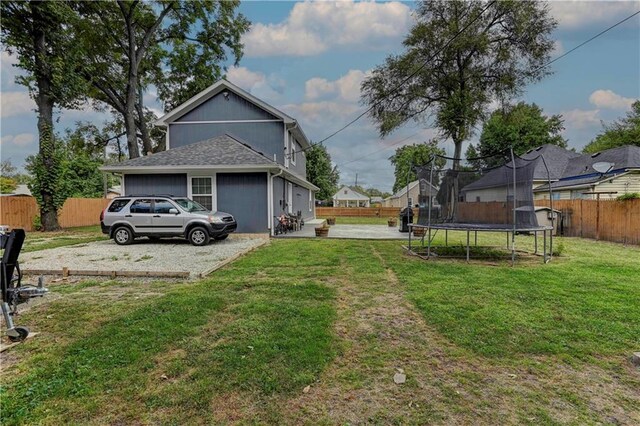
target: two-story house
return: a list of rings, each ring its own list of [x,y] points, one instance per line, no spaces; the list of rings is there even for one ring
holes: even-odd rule
[[[318,188],[306,180],[306,158],[304,150],[311,145],[296,120],[226,80],[221,80],[160,118],[155,124],[166,129],[166,151],[148,155],[103,167],[103,171],[121,174],[121,194],[170,194],[174,196],[188,196],[208,208],[233,214],[238,222],[238,232],[255,233],[273,232],[274,217],[283,213],[300,214],[307,220],[315,217],[315,192]]]

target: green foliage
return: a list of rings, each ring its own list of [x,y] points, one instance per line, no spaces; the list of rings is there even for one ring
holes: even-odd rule
[[[17,172],[17,168],[12,164],[10,160],[4,160],[0,162],[0,176],[11,179],[13,181],[18,185],[27,184],[31,178],[28,174],[22,173]]]
[[[42,130],[40,136],[40,153],[27,157],[25,168],[31,174],[32,178],[28,185],[40,208],[41,214],[45,212],[57,212],[63,205],[67,197],[61,190],[61,180],[62,168],[61,164],[63,157],[63,153],[50,128],[46,125]],[[50,198],[44,199],[48,194]]]
[[[419,3],[415,12],[416,23],[404,41],[405,53],[389,56],[383,65],[376,67],[362,85],[362,101],[372,107],[371,116],[377,124],[381,135],[387,135],[411,120],[422,124],[431,117],[444,138],[451,138],[455,145],[455,157],[460,157],[462,142],[469,138],[475,125],[484,118],[492,99],[505,100],[521,94],[526,83],[539,80],[551,71],[540,66],[549,60],[555,44],[549,36],[557,25],[545,4],[538,2],[501,1],[490,3],[478,0],[439,0]],[[407,83],[397,89],[398,84],[406,79]]]
[[[565,245],[563,240],[559,239],[556,243],[553,248],[553,253],[552,251],[553,256],[558,256],[556,257],[562,256],[562,255],[565,251]]]
[[[603,125],[603,131],[583,149],[583,153],[594,153],[609,149],[627,145],[631,145],[640,146],[640,100],[636,100],[632,105],[631,111],[623,118],[608,125]]]
[[[477,148],[470,144],[466,157],[487,156],[513,147],[515,154],[520,155],[531,149],[547,144],[555,145],[566,148],[568,142],[560,135],[564,129],[563,122],[561,115],[555,115],[548,117],[544,115],[542,109],[535,104],[528,104],[520,101],[518,104],[494,111],[484,125]],[[497,157],[477,161],[474,165],[477,168],[498,166],[503,160]]]
[[[318,144],[313,146],[305,152],[306,156],[306,166],[307,180],[321,189],[316,194],[316,200],[329,200],[338,189],[339,173],[338,168],[331,165],[331,158],[325,146]]]
[[[32,221],[32,225],[33,229],[37,231],[41,231],[42,229],[42,224],[41,217],[37,215],[33,217]]]
[[[444,155],[445,151],[438,147],[437,141],[434,140],[420,144],[406,145],[396,149],[395,154],[389,158],[394,167],[395,182],[393,188],[394,193],[411,182],[417,179],[416,172],[411,167],[427,165],[434,155]],[[435,164],[436,168],[442,168],[447,161],[441,158],[436,158]]]
[[[0,176],[0,194],[9,194],[14,192],[17,187],[17,184],[15,180],[11,178],[3,176]]]
[[[204,89],[220,78],[229,55],[233,55],[236,65],[242,56],[241,36],[249,29],[250,23],[243,15],[237,12],[239,1],[182,0],[176,1],[120,2],[77,2],[76,8],[77,13],[74,28],[78,42],[87,57],[80,72],[92,86],[88,96],[100,103],[107,104],[122,117],[127,136],[128,152],[131,158],[139,156],[138,140],[142,140],[143,155],[155,149],[164,149],[163,139],[153,134],[147,123],[156,118],[144,105],[143,90],[152,85],[156,86],[158,97],[168,111]]]
[[[622,201],[629,200],[640,199],[640,193],[636,192],[632,193],[626,193],[617,197],[617,200]]]
[[[54,204],[56,211],[63,206],[66,199],[72,197],[97,198],[103,196],[103,178],[99,168],[103,162],[97,151],[92,152],[89,148],[90,143],[83,139],[83,134],[80,129],[73,132],[67,130],[64,139],[55,138],[52,148],[48,146],[44,156],[53,163],[53,167],[45,168],[43,162],[43,158],[41,154],[29,156],[26,161],[26,168],[34,177],[29,184],[30,190],[42,208],[42,191],[46,190],[54,195]]]

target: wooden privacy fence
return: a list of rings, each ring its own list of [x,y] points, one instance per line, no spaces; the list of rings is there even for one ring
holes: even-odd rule
[[[614,200],[553,200],[553,208],[561,211],[562,215],[560,226],[560,230],[563,235],[604,240],[629,244],[640,244],[640,199],[622,201]],[[535,204],[550,206],[549,200],[537,200]]]
[[[69,198],[65,202],[62,208],[59,212],[59,223],[61,227],[66,228],[84,226],[96,225],[100,223],[99,217],[101,212],[107,205],[110,200],[102,198]],[[8,197],[0,197],[0,225],[6,225],[12,228],[20,228],[30,231],[34,231],[33,222],[35,217],[39,216],[39,209],[35,198],[31,197],[22,197],[10,196]]]
[[[363,207],[358,208],[336,207],[316,207],[316,216],[321,217],[384,217],[398,217],[400,211],[400,207],[371,207],[367,208]],[[418,213],[418,209],[413,209],[415,217]]]

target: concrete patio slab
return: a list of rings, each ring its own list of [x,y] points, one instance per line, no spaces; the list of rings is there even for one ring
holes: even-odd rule
[[[368,225],[363,224],[359,225],[335,225],[330,227],[328,238],[341,239],[361,239],[384,240],[408,240],[409,233],[400,233],[397,227],[390,227],[386,225]],[[280,235],[274,238],[316,238],[314,228],[316,228],[307,222],[302,230],[286,234]]]

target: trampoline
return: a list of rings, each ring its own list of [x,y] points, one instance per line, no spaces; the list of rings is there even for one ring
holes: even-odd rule
[[[431,158],[428,165],[416,168],[420,186],[418,222],[411,225],[407,249],[409,253],[428,259],[437,256],[438,245],[433,244],[438,231],[444,231],[444,247],[449,247],[449,231],[466,231],[466,252],[464,256],[468,262],[471,256],[471,247],[488,247],[478,245],[478,232],[506,233],[506,249],[510,253],[511,263],[515,264],[516,252],[523,252],[540,255],[545,263],[552,259],[554,222],[555,218],[552,189],[549,184],[550,216],[551,225],[539,223],[533,196],[534,175],[544,174],[550,184],[550,174],[544,159],[541,155],[530,159],[518,158],[511,149],[494,155],[469,159],[455,158],[437,155]],[[516,247],[516,234],[528,234],[533,236],[534,248],[532,252]],[[417,239],[410,236],[420,230],[423,235]],[[450,167],[437,167],[444,159]],[[538,240],[540,232],[542,236],[541,247]]]

